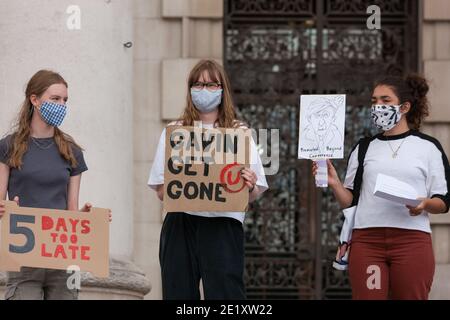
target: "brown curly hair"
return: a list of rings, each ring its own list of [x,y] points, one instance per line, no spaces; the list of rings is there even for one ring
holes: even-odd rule
[[[429,114],[429,102],[427,96],[429,89],[428,81],[422,76],[418,74],[412,73],[403,78],[404,77],[392,76],[388,76],[378,80],[375,82],[374,87],[382,85],[390,87],[398,98],[401,104],[408,102],[412,105],[406,116],[407,121],[411,129],[419,130],[423,121]]]

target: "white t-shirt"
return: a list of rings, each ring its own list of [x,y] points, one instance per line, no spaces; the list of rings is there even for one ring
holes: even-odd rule
[[[408,209],[404,205],[380,198],[373,195],[377,177],[379,173],[394,177],[413,186],[421,197],[433,198],[437,197],[443,200],[447,206],[447,212],[450,202],[448,193],[449,189],[450,176],[448,160],[439,142],[435,139],[420,132],[411,130],[407,133],[395,136],[388,136],[377,135],[370,143],[364,161],[364,171],[362,180],[361,191],[356,213],[354,228],[359,229],[378,227],[389,227],[423,231],[431,234],[428,212],[424,212],[417,216],[411,216]],[[353,190],[354,181],[358,165],[358,145],[350,155],[344,186],[349,189]],[[391,157],[394,151],[401,145],[396,158]]]
[[[165,127],[160,137],[160,138],[149,177],[148,184],[155,191],[158,185],[164,184],[164,171],[165,149],[166,130]],[[256,184],[258,187],[259,195],[268,189],[268,185],[265,176],[263,167],[256,146],[252,138],[251,142],[250,159],[250,169],[254,171],[257,176],[257,180]],[[207,217],[230,217],[238,220],[243,223],[245,216],[245,212],[185,212],[192,215]],[[203,128],[213,128],[213,124],[203,124]],[[183,211],[181,207],[179,211]]]

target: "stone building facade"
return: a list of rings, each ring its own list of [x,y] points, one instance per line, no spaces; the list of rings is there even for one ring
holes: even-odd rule
[[[145,185],[161,131],[166,122],[179,117],[185,102],[185,82],[188,71],[201,58],[223,59],[223,30],[224,0],[48,0],[44,1],[0,0],[0,127],[2,134],[7,131],[22,99],[24,85],[33,73],[42,68],[48,68],[59,71],[69,83],[70,114],[63,128],[75,137],[85,149],[89,170],[83,177],[80,201],[92,201],[95,206],[112,208],[114,216],[111,231],[112,277],[108,281],[85,277],[81,298],[133,298],[160,299],[162,295],[158,254],[160,229],[164,217],[161,204],[154,193]],[[419,51],[422,70],[432,83],[431,96],[432,112],[424,130],[438,138],[450,155],[450,89],[450,2],[445,0],[422,0],[420,4],[420,36]],[[432,217],[433,239],[437,265],[432,297],[450,299],[450,215]],[[68,16],[67,7],[77,4],[81,10],[81,30],[69,30],[66,25]],[[123,45],[132,41],[132,48]]]

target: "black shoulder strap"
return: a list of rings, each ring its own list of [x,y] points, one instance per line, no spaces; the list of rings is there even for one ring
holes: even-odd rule
[[[367,137],[360,139],[360,140],[358,144],[358,166],[356,174],[354,179],[353,194],[353,200],[351,206],[353,206],[357,205],[359,201],[360,193],[362,182],[364,167],[364,163],[365,155],[368,149],[369,145],[373,138],[371,137]]]

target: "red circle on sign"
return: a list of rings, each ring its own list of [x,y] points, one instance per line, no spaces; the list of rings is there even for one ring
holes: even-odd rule
[[[241,176],[241,172],[239,171],[237,175],[236,179],[232,180],[232,174],[231,170],[235,167],[240,165],[238,163],[234,163],[228,165],[223,168],[220,174],[220,182],[224,188],[226,192],[231,193],[235,193],[239,192],[245,188],[245,183]],[[229,187],[230,186],[238,185],[242,180],[242,186],[237,189],[234,190]]]

